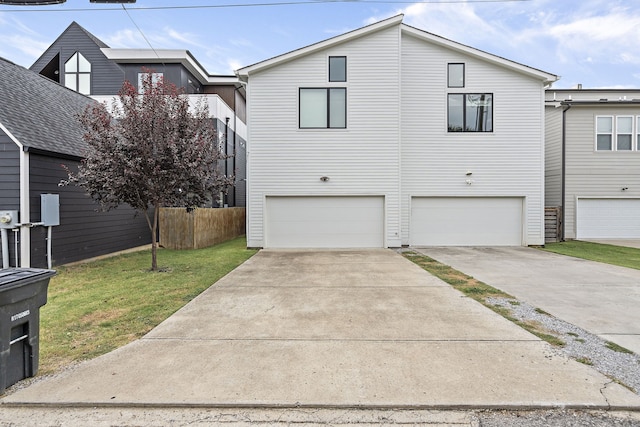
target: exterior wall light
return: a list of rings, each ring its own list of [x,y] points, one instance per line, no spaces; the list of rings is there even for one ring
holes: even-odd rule
[[[327,176],[324,176],[320,177],[320,179],[322,182],[326,182],[329,181],[330,178]]]

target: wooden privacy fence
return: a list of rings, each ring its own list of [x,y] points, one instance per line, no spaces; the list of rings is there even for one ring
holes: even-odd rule
[[[562,226],[562,222],[561,207],[545,207],[545,242],[556,242],[560,241]]]
[[[197,208],[188,213],[185,208],[161,208],[159,229],[160,233],[160,246],[171,249],[199,249],[217,244],[245,234],[245,226],[246,210],[242,207],[234,207],[230,208]]]

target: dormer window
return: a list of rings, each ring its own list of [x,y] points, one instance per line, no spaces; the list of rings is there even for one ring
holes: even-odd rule
[[[66,87],[83,94],[88,95],[91,93],[91,64],[81,53],[77,52],[67,60],[64,66],[65,77],[64,82]]]

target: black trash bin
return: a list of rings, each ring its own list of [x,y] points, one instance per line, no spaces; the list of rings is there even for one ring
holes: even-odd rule
[[[39,350],[39,317],[40,307],[46,304],[49,280],[56,272],[52,270],[24,268],[11,268],[9,269],[0,269],[0,395],[8,387],[25,378],[34,376],[38,370]]]

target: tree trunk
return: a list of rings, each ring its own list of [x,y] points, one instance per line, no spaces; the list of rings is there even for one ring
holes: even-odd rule
[[[153,220],[151,229],[152,237],[152,246],[151,250],[152,258],[152,262],[151,271],[158,271],[157,260],[157,230],[159,214],[159,205],[156,203],[154,206]]]

